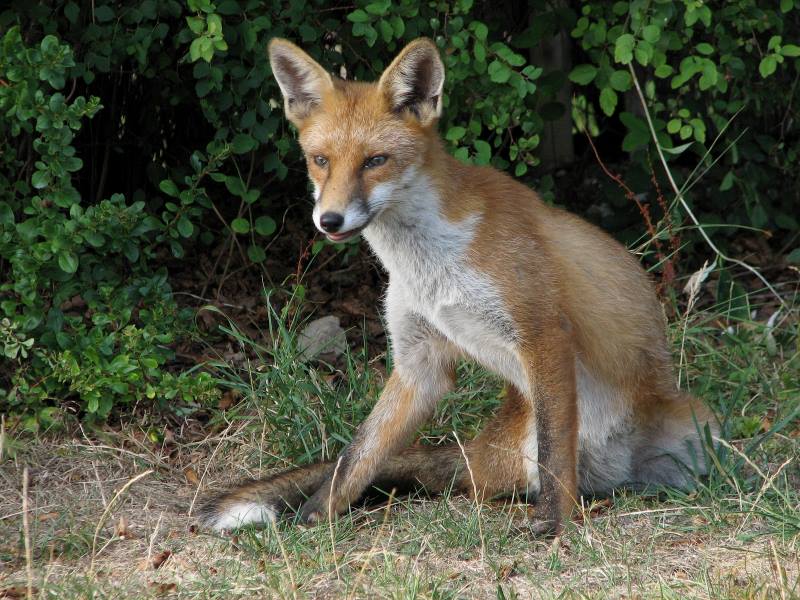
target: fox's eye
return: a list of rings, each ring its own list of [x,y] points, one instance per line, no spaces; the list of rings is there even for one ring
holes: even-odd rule
[[[383,155],[377,155],[369,158],[365,161],[363,167],[366,169],[377,167],[383,165],[387,161],[387,156]]]
[[[313,157],[313,159],[314,163],[318,166],[322,168],[325,168],[328,164],[328,160],[325,156],[317,155]]]

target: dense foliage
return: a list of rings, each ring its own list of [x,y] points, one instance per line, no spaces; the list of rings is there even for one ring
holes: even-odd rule
[[[458,158],[509,170],[518,177],[535,177],[546,198],[554,199],[552,176],[535,172],[547,123],[568,114],[594,137],[604,159],[625,167],[628,184],[638,193],[652,191],[654,146],[643,114],[632,94],[631,64],[648,99],[657,135],[704,223],[766,228],[781,246],[797,229],[798,183],[797,84],[800,77],[800,1],[704,3],[700,0],[560,3],[537,0],[519,6],[512,2],[358,0],[353,3],[252,0],[159,0],[32,3],[15,0],[0,12],[0,348],[0,411],[29,415],[30,424],[47,423],[66,401],[76,402],[82,414],[105,418],[114,406],[141,398],[202,402],[216,393],[210,376],[171,369],[176,341],[192,327],[191,311],[179,310],[173,297],[168,268],[222,243],[236,246],[255,269],[263,268],[279,216],[289,202],[303,196],[306,185],[293,133],[283,118],[264,49],[272,36],[293,38],[329,69],[351,79],[373,79],[406,41],[424,34],[441,47],[448,73],[442,133]],[[587,198],[579,209],[604,202],[610,206],[604,225],[620,230],[633,223],[641,234],[643,222],[631,200],[610,181],[604,198]],[[572,64],[560,68],[531,64],[531,51],[561,35],[571,40]],[[652,220],[680,225],[684,218],[676,205],[651,202]],[[572,84],[570,107],[559,102],[559,91]],[[721,245],[736,229],[711,229]],[[576,129],[576,145],[583,152],[586,137]],[[674,243],[677,235],[670,226],[663,235]]]

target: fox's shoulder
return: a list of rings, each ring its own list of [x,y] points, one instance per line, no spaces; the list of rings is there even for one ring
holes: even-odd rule
[[[439,192],[444,216],[453,221],[458,221],[475,214],[485,217],[493,216],[520,220],[531,225],[540,215],[551,210],[533,189],[503,172],[489,166],[478,166],[465,164],[452,157],[445,168],[440,168],[436,178],[439,182]]]

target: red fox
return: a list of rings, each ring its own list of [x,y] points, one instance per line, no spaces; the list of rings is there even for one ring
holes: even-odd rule
[[[522,493],[536,497],[535,534],[559,533],[582,493],[606,493],[619,486],[669,485],[688,488],[706,469],[703,441],[706,425],[714,436],[718,430],[709,410],[675,387],[662,310],[646,272],[625,248],[605,233],[576,216],[545,204],[533,191],[496,169],[465,165],[446,153],[437,131],[445,72],[436,45],[420,38],[405,47],[375,83],[336,80],[300,48],[281,38],[268,45],[272,70],[282,92],[286,116],[297,127],[315,197],[313,224],[331,240],[341,242],[361,233],[390,275],[385,310],[396,364],[376,404],[337,461],[301,467],[258,481],[244,483],[207,501],[198,514],[203,524],[221,531],[269,519],[294,508],[303,522],[314,523],[344,512],[371,487],[418,489],[434,494],[450,489],[485,498]],[[431,415],[439,399],[454,385],[455,364],[461,356],[472,359],[505,379],[508,391],[504,404],[483,432],[463,446],[407,447],[416,429]]]

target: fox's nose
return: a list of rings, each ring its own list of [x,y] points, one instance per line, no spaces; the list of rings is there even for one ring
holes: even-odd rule
[[[320,217],[320,224],[323,230],[329,233],[335,233],[340,229],[344,222],[344,216],[338,212],[324,212]]]

